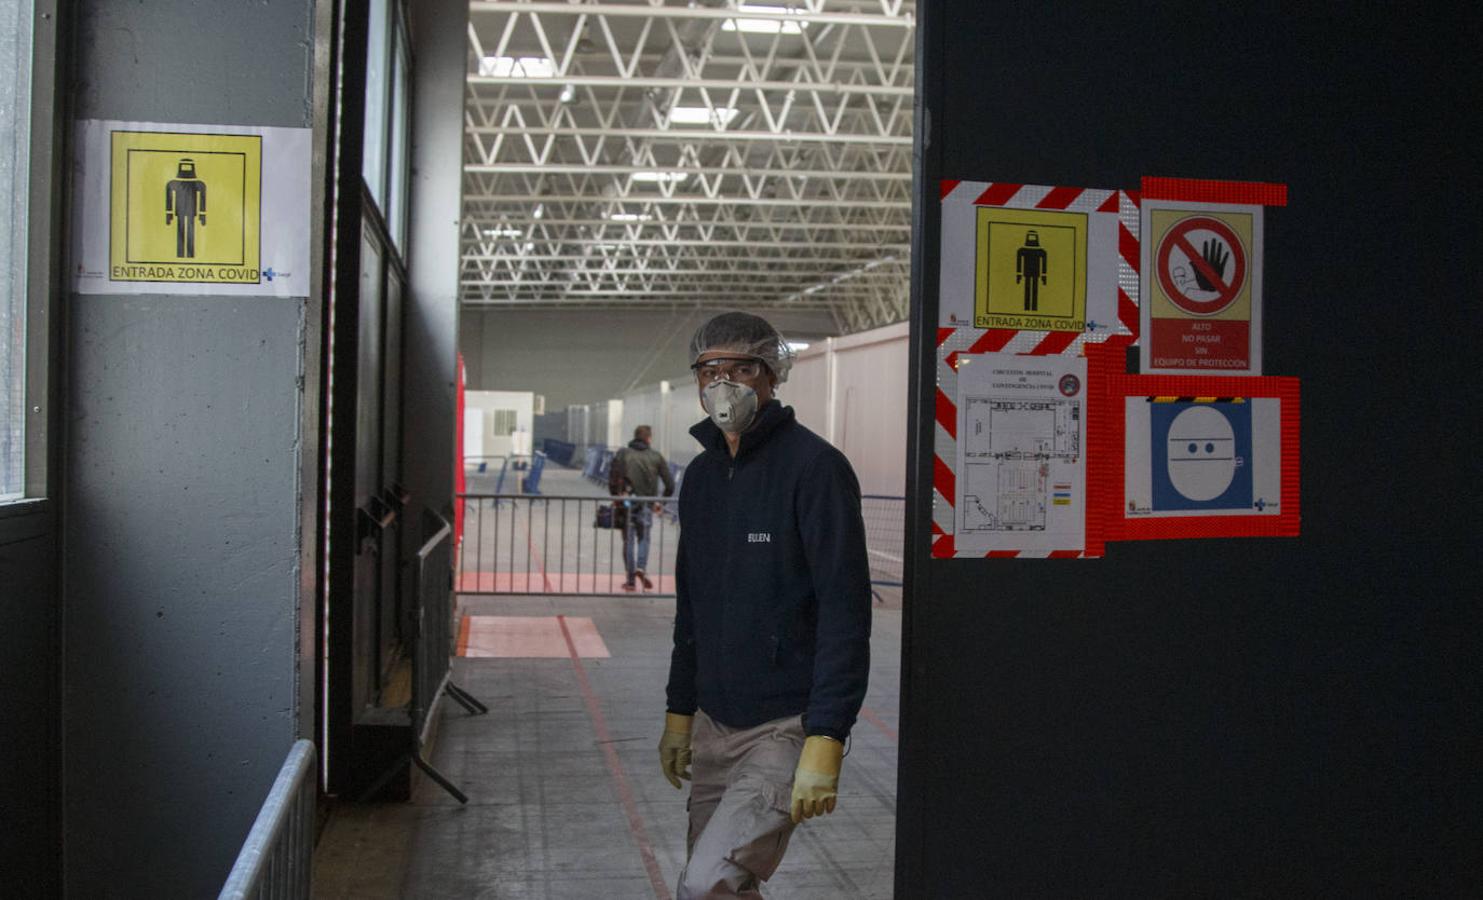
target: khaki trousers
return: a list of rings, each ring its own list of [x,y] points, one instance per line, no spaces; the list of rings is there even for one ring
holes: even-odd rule
[[[692,780],[686,862],[677,890],[677,900],[701,900],[705,898],[762,898],[758,885],[773,875],[782,859],[794,827],[790,817],[792,782],[805,738],[800,716],[793,716],[745,729],[733,729],[716,722],[698,709],[692,734]]]

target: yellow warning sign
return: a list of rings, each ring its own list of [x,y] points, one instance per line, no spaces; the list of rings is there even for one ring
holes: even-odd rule
[[[987,207],[977,208],[976,245],[975,327],[1051,331],[1081,331],[1085,329],[1087,237],[1088,222],[1086,213]]]
[[[262,136],[240,135],[113,131],[111,151],[110,281],[258,284],[261,278],[260,257]]]

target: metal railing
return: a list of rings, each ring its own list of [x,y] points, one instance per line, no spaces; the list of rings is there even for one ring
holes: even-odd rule
[[[411,655],[412,696],[409,711],[412,727],[409,747],[386,771],[363,791],[362,798],[372,797],[410,761],[463,805],[468,802],[467,796],[428,761],[424,754],[442,695],[451,698],[471,714],[488,713],[488,707],[451,681],[451,657],[454,651],[452,631],[452,527],[440,514],[425,510],[427,525],[433,532],[418,550],[415,561],[415,595],[413,599]]]
[[[637,583],[634,590],[662,596],[674,595],[674,574],[680,529],[674,515],[678,507],[674,498],[644,497],[540,496],[467,493],[457,497],[464,510],[465,531],[458,562],[455,591],[468,594],[612,595],[626,593],[625,535],[634,545],[630,552],[636,553],[639,535],[632,525],[612,525],[613,510],[623,506],[630,510],[659,505],[660,511],[649,513],[649,554],[643,569],[653,586],[650,590]],[[904,496],[866,495],[861,499],[873,587],[899,587],[903,585]]]
[[[625,561],[625,535],[636,557],[643,534],[639,522],[647,518],[648,555],[642,568],[652,587],[636,582],[634,590],[657,595],[672,595],[679,531],[670,514],[675,508],[674,498],[650,497],[537,496],[469,493],[457,497],[464,510],[464,538],[460,551],[456,591],[467,594],[599,595],[624,593],[627,576]],[[612,518],[616,509],[624,510],[627,525],[614,525]]]
[[[451,526],[442,517],[432,513],[441,525],[419,550],[416,559],[416,624],[415,647],[412,657],[413,692],[411,712],[415,743],[410,758],[420,769],[461,803],[467,803],[467,797],[429,763],[424,754],[440,697],[446,694],[471,714],[488,713],[486,706],[452,682],[450,660],[454,651],[452,631],[452,553]]]
[[[302,739],[295,742],[276,778],[219,896],[219,900],[308,900],[311,892],[315,809],[317,787],[314,744]]]
[[[866,531],[867,550],[870,560],[871,582],[874,587],[901,587],[904,583],[904,542],[905,498],[901,496],[875,495],[863,495],[862,510]]]
[[[489,478],[494,480],[493,493],[503,493],[506,489],[507,480],[513,490],[523,493],[539,493],[528,489],[527,481],[538,455],[544,458],[543,452],[535,454],[466,456],[463,461],[466,478],[470,483],[482,482],[477,487],[487,487]]]

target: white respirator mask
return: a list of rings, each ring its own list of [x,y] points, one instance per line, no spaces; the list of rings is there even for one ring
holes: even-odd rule
[[[758,407],[758,394],[752,387],[725,380],[717,380],[705,386],[701,396],[702,406],[714,423],[724,432],[739,434],[748,428],[755,417]]]

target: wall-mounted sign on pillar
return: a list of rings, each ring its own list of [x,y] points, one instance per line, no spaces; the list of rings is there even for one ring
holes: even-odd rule
[[[933,505],[934,557],[1075,557],[1100,554],[1100,544],[1088,530],[1085,439],[1087,375],[1083,349],[1101,342],[1125,348],[1138,334],[1138,214],[1135,196],[1120,190],[996,182],[941,181],[942,223],[939,306],[936,357],[936,428]]]
[[[1285,203],[1285,188],[1281,185],[1145,177],[1141,194],[1141,233],[1144,237],[1141,267],[1141,371],[1145,373],[1186,373],[1243,375],[1261,375],[1263,232],[1263,206]]]
[[[311,172],[311,129],[297,128],[184,125],[85,120],[76,124],[73,281],[77,292],[95,294],[159,293],[306,296],[310,293],[309,193]]]

